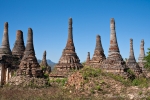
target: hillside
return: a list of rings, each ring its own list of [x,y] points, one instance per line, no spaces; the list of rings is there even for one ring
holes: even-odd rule
[[[150,79],[144,78],[145,77],[136,78],[132,80],[128,79],[124,79],[123,77],[109,73],[104,72],[100,69],[96,69],[86,66],[84,68],[78,71],[76,70],[72,70],[68,78],[58,79],[60,78],[54,79],[49,79],[50,86],[49,87],[45,86],[45,88],[39,88],[33,85],[32,86],[23,88],[19,87],[8,87],[6,84],[5,88],[1,88],[0,91],[0,99],[3,100],[19,100],[23,98],[27,100],[150,100]]]

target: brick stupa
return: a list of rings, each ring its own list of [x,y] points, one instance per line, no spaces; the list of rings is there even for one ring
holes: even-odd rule
[[[28,37],[26,47],[24,53],[24,55],[19,66],[18,76],[19,75],[23,75],[29,77],[42,77],[42,71],[38,62],[37,63],[37,58],[36,58],[34,49],[33,40],[33,32],[31,28],[28,28]]]
[[[96,45],[94,53],[92,58],[90,62],[91,66],[96,67],[97,67],[97,64],[99,66],[106,58],[106,56],[105,56],[103,48],[101,43],[101,39],[100,35],[97,35],[96,38]]]
[[[57,71],[59,75],[49,75],[52,76],[67,76],[63,74],[67,73],[68,72],[65,72],[73,69],[74,69],[78,70],[82,68],[83,66],[80,62],[80,60],[75,51],[75,48],[73,40],[73,36],[72,29],[73,31],[72,24],[72,18],[70,18],[69,21],[68,36],[68,38],[66,46],[62,53],[62,55],[58,63],[55,67],[55,68]]]
[[[135,71],[133,72],[137,75],[139,75],[141,72],[140,68],[135,59],[133,47],[133,39],[130,39],[130,54],[126,64],[127,64],[128,67],[133,71]]]
[[[23,32],[21,30],[17,30],[16,36],[16,40],[14,46],[12,50],[12,55],[19,57],[21,59],[22,59],[25,49],[24,41],[23,36]]]
[[[40,64],[41,68],[42,66],[43,72],[44,73],[49,74],[51,71],[51,67],[47,64],[46,55],[46,51],[44,51],[43,56],[43,58]]]
[[[110,32],[111,30],[110,35],[110,44],[109,51],[107,59],[103,62],[102,68],[108,72],[111,72],[119,74],[125,73],[124,72],[126,69],[127,68],[125,62],[124,62],[122,57],[120,53],[117,41],[116,33],[115,28],[115,21],[113,17],[110,22]]]
[[[2,40],[2,44],[0,50],[0,56],[7,55],[11,55],[12,53],[10,49],[9,41],[8,28],[8,22],[5,22],[4,27],[4,31]]]
[[[141,40],[140,49],[140,53],[138,59],[138,63],[140,67],[142,70],[142,72],[145,72],[146,70],[144,67],[144,63],[146,63],[146,61],[144,59],[145,55],[144,44],[144,39]]]

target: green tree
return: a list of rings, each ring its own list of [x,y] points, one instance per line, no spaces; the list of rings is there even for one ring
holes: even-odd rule
[[[149,70],[150,70],[150,48],[148,48],[148,50],[147,54],[144,59],[146,61],[144,67]]]

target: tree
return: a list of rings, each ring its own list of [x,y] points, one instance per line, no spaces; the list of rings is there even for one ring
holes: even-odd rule
[[[146,61],[144,67],[145,68],[149,70],[150,70],[150,48],[148,48],[148,50],[147,54],[144,59]]]

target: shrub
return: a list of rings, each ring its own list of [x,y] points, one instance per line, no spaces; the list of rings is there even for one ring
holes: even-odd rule
[[[146,69],[150,70],[150,48],[148,48],[148,50],[147,54],[144,59],[146,62],[144,66]]]

